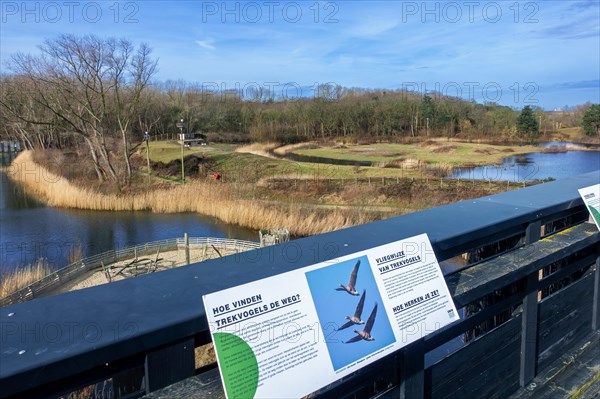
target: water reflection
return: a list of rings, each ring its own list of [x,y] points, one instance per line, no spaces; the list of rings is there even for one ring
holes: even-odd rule
[[[567,152],[532,153],[507,157],[498,165],[490,165],[473,168],[456,168],[448,178],[471,179],[501,181],[528,181],[550,179],[560,179],[600,170],[600,151],[569,151]]]
[[[259,236],[256,231],[226,224],[216,219],[192,213],[178,214],[157,214],[150,212],[107,212],[49,208],[29,196],[4,173],[0,173],[0,269],[11,269],[17,266],[34,262],[41,257],[48,259],[53,268],[65,266],[73,253],[81,252],[85,257],[115,248],[121,248],[145,242],[177,237],[182,237],[185,232],[193,236],[204,236],[234,238],[257,241]],[[1,164],[6,165],[10,162],[4,157]]]

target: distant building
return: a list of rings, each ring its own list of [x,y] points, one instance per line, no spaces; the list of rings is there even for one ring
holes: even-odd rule
[[[178,143],[181,144],[183,143],[186,147],[189,147],[197,145],[206,145],[207,143],[205,134],[200,133],[183,133],[178,135]]]

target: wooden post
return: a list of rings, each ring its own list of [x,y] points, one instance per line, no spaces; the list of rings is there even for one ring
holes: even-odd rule
[[[185,252],[186,260],[186,264],[189,265],[190,263],[190,254],[189,241],[189,237],[188,233],[184,233]]]
[[[592,310],[593,308],[592,321],[592,331],[600,330],[600,257],[598,257],[596,261],[595,280],[593,303]]]
[[[521,337],[520,379],[520,383],[521,387],[525,387],[536,375],[537,352],[538,330],[538,293],[539,279],[538,272],[534,271],[526,277],[525,286],[525,296],[523,300],[522,328]],[[539,240],[541,232],[541,221],[536,221],[528,226],[526,230],[525,241],[525,246]]]
[[[536,222],[529,224],[526,230],[525,235],[525,245],[530,244],[538,241],[541,237],[541,221],[536,221]]]
[[[132,394],[138,394],[143,387],[144,383],[144,366],[140,366],[120,373],[112,377],[113,383],[113,399],[118,399],[132,397]]]
[[[145,375],[144,382],[146,394],[159,389],[195,375],[195,363],[194,340],[195,339],[191,338],[176,344],[147,354],[145,360]]]
[[[538,304],[538,283],[539,279],[537,271],[529,275],[526,279],[526,286],[525,288],[527,293],[523,301],[523,314],[522,321],[521,344],[520,375],[520,386],[524,387],[535,377],[536,373],[537,342]]]
[[[411,344],[406,348],[401,351],[400,360],[400,399],[421,399],[425,397],[424,374],[424,347],[423,340],[422,338]]]

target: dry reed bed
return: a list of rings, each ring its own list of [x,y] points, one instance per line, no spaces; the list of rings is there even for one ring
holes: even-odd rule
[[[373,221],[373,215],[363,212],[341,209],[317,209],[294,204],[285,204],[271,205],[249,200],[236,199],[234,189],[225,184],[209,183],[195,181],[168,189],[164,189],[141,193],[124,195],[105,194],[73,185],[65,178],[52,173],[33,161],[32,151],[23,151],[6,170],[10,177],[24,186],[28,192],[45,202],[48,206],[92,210],[119,211],[150,211],[160,213],[194,212],[217,218],[228,224],[234,224],[257,230],[262,228],[287,227],[293,235],[312,235]]]
[[[40,259],[35,264],[31,264],[9,271],[2,273],[0,270],[0,298],[3,298],[25,287],[51,273],[53,271],[46,262]]]
[[[276,150],[281,145],[273,142],[268,142],[266,143],[254,143],[247,145],[241,146],[235,149],[235,152],[240,153],[248,153],[269,158],[277,158],[272,155],[272,151]]]

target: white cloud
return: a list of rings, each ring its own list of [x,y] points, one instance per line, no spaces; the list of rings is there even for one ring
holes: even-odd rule
[[[209,38],[210,39],[202,40],[196,40],[195,43],[199,46],[204,49],[211,50],[211,51],[216,49],[214,45],[211,43],[214,43],[214,40]]]

